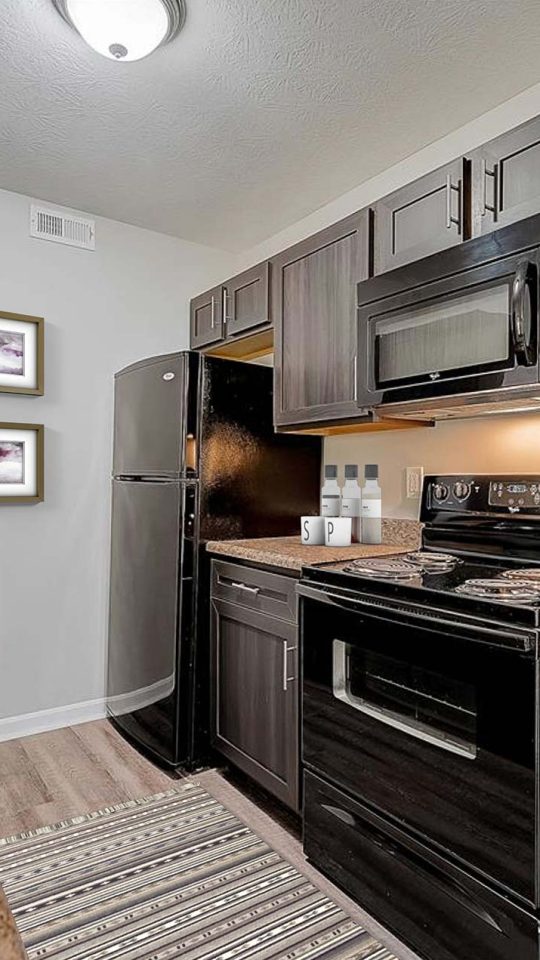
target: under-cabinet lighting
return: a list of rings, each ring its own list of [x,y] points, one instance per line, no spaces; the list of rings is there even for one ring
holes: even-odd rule
[[[540,412],[538,405],[529,405],[525,406],[521,406],[508,408],[503,408],[499,410],[492,410],[486,411],[480,414],[481,417],[495,415],[500,415],[524,412]]]

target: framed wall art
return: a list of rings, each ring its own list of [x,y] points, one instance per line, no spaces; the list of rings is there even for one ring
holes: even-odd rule
[[[44,318],[4,312],[0,311],[0,392],[33,395],[44,395]]]
[[[0,504],[26,504],[42,502],[44,496],[44,426],[39,424],[9,423],[0,423]]]

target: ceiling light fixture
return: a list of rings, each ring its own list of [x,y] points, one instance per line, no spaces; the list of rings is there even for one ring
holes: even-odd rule
[[[183,26],[185,19],[185,0],[52,0],[53,4],[65,20],[77,31],[90,47],[102,55],[112,60],[133,61],[146,57],[157,48],[173,39]]]

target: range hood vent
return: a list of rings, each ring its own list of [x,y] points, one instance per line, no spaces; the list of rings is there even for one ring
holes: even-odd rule
[[[79,217],[68,215],[61,211],[32,204],[30,210],[30,236],[37,238],[90,250],[95,250],[95,221]]]

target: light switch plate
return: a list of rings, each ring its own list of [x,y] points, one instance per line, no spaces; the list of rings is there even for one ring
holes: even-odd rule
[[[406,495],[408,499],[420,499],[422,490],[423,476],[423,467],[406,467]]]

